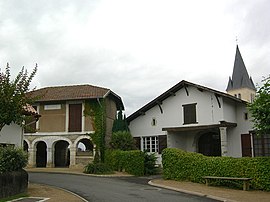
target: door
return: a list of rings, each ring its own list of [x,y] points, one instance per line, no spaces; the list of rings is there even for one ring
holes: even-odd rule
[[[251,135],[249,134],[242,134],[241,137],[242,153],[242,157],[252,157],[251,139]]]

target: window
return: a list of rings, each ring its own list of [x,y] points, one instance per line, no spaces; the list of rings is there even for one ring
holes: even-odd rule
[[[251,103],[253,103],[255,98],[255,94],[251,93],[251,101],[250,99]]]
[[[260,156],[270,156],[270,135],[268,134],[269,135],[264,135],[258,136],[255,134],[253,134],[253,141],[254,151],[254,155],[255,157]]]
[[[156,136],[152,136],[150,137],[143,137],[143,150],[149,152],[158,152],[158,137]]]
[[[239,92],[238,97],[240,100],[241,98],[241,94]]]
[[[244,113],[244,119],[247,120],[248,120],[248,113]]]
[[[82,105],[80,104],[69,104],[69,132],[81,132],[82,130]]]
[[[196,105],[198,104],[194,103],[196,104],[191,104],[183,105],[184,122],[184,124],[188,124],[197,123],[196,118]]]
[[[160,155],[163,150],[163,149],[167,148],[167,135],[158,135],[160,136],[142,137],[134,137],[136,148],[141,150],[143,151],[154,152],[158,152]],[[141,145],[142,144],[144,145]]]
[[[152,118],[151,124],[152,126],[156,126],[157,122],[156,123],[156,118]]]
[[[61,104],[53,104],[49,105],[44,105],[44,110],[54,110],[61,109]]]

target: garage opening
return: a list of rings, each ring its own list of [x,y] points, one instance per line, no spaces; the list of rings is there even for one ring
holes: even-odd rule
[[[204,155],[209,156],[221,156],[221,145],[220,136],[218,133],[210,132],[208,133],[204,133],[206,134],[201,135],[198,141],[198,152]]]
[[[57,142],[56,141],[55,148],[54,159],[54,163],[55,167],[69,167],[70,163],[70,154],[69,143],[67,141],[61,140]]]
[[[46,167],[47,159],[47,146],[45,142],[41,141],[37,143],[36,150],[36,167]]]

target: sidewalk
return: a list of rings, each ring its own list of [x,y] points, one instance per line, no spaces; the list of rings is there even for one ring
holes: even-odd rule
[[[170,180],[154,179],[149,182],[150,185],[182,192],[201,196],[205,196],[222,201],[229,201],[233,202],[237,201],[242,202],[252,202],[256,201],[265,202],[270,202],[270,192],[256,191],[251,190],[249,191],[236,190],[227,188],[208,186],[202,184],[187,182],[182,182]],[[50,187],[42,185],[29,184],[29,192],[30,196],[37,196],[46,198],[50,198],[49,202],[57,201],[76,202],[80,202],[84,200],[75,195],[69,192],[54,187]],[[83,168],[73,168],[75,169],[67,168],[32,168],[30,169],[25,169],[29,172],[45,172],[64,173],[68,173],[82,175],[89,175],[83,173]],[[118,172],[111,175],[103,175],[106,176],[114,177],[127,176],[131,175],[124,173]]]

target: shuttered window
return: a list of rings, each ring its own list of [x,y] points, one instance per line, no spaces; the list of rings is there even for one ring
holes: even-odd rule
[[[81,132],[82,130],[82,105],[80,104],[69,104],[69,132]]]
[[[183,105],[184,122],[184,124],[188,124],[197,123],[196,114],[196,106],[197,104],[195,103],[193,104],[191,104]]]
[[[159,137],[158,135],[159,149],[159,154],[161,154],[163,150],[163,149],[167,148],[167,135],[160,135]]]

